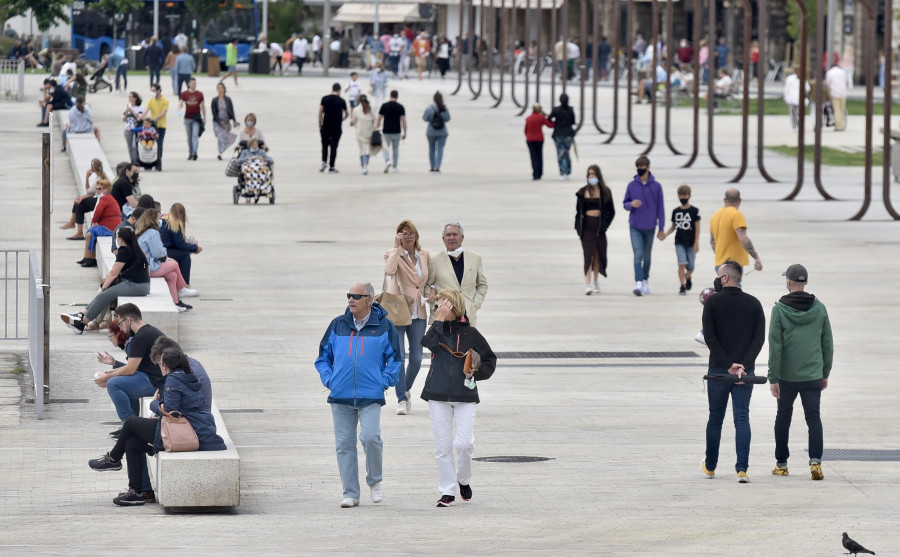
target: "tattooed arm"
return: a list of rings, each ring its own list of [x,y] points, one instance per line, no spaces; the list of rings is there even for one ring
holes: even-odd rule
[[[762,263],[758,254],[752,242],[746,232],[746,228],[739,228],[735,230],[738,238],[744,248],[747,252],[754,260],[754,268],[758,271],[762,271]]]

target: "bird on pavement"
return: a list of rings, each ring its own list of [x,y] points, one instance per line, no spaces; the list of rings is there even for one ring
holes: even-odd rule
[[[851,554],[855,556],[859,553],[865,553],[875,555],[874,552],[867,549],[860,544],[854,540],[850,538],[846,532],[844,532],[842,542],[843,547],[848,551],[847,555]]]

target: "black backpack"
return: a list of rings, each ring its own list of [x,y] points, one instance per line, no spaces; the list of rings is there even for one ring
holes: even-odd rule
[[[430,123],[431,123],[432,128],[437,129],[443,129],[445,126],[445,121],[443,117],[439,108],[435,105],[436,109]]]

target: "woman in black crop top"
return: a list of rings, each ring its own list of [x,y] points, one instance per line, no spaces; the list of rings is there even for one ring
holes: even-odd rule
[[[606,233],[615,215],[615,211],[610,188],[605,185],[599,165],[591,165],[587,172],[587,184],[576,192],[576,206],[575,229],[581,239],[583,249],[584,263],[585,294],[589,295],[600,292],[597,275],[601,274],[606,278],[607,256],[607,242]]]

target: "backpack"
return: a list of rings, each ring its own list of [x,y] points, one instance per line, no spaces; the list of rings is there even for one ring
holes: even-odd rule
[[[445,126],[445,122],[440,110],[439,110],[435,104],[436,109],[434,115],[433,115],[430,123],[432,128],[437,129],[443,129]]]

